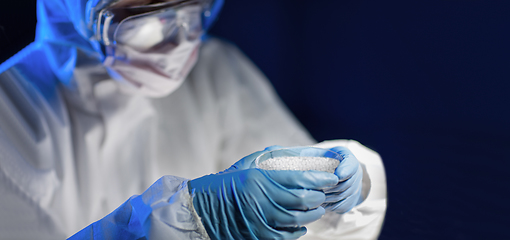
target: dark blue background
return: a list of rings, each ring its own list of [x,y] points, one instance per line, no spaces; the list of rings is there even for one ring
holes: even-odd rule
[[[228,1],[212,33],[234,42],[257,64],[273,83],[283,100],[317,140],[345,138],[355,139],[379,152],[384,160],[387,173],[389,204],[385,223],[380,239],[510,239],[509,202],[510,179],[509,175],[510,123],[510,1],[445,0],[441,1],[325,1],[270,0],[242,1]],[[0,60],[4,60],[33,38],[33,0],[25,7],[14,8],[18,13],[0,11]],[[23,19],[13,24],[13,19]]]
[[[317,140],[344,138],[356,139],[379,152],[384,160],[387,173],[389,204],[381,239],[510,239],[509,226],[509,158],[507,154],[510,144],[510,83],[510,1],[329,1],[261,0],[257,1],[227,1],[224,11],[212,32],[238,44],[269,77],[285,102]]]

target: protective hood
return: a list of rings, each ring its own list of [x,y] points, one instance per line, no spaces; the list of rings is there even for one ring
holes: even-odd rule
[[[102,62],[103,58],[100,48],[100,44],[92,38],[93,34],[92,25],[94,11],[106,6],[116,0],[38,0],[37,5],[37,16],[38,20],[37,25],[35,42],[0,66],[0,72],[4,71],[8,68],[17,64],[29,61],[26,57],[36,51],[38,56],[44,55],[44,61],[39,64],[48,64],[57,79],[67,86],[71,81],[77,58],[77,48],[97,58]],[[211,16],[208,21],[204,23],[204,29],[208,29],[219,12],[223,4],[223,0],[216,0],[211,11]]]
[[[93,43],[89,40],[93,33],[87,27],[86,19],[87,9],[87,5],[90,6],[92,2],[97,2],[97,0],[39,0],[37,3],[37,14],[38,20],[37,25],[35,42],[45,43],[47,46],[44,50],[47,57],[47,61],[54,73],[61,82],[68,84],[71,78],[76,62],[77,54],[76,47],[90,54],[97,54],[98,59],[101,56],[94,50]]]

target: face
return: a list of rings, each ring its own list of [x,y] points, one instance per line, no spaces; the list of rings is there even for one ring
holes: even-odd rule
[[[159,6],[164,8],[154,11],[148,11],[147,13],[124,17],[123,13],[129,13],[129,9],[118,8],[118,6],[132,6],[130,5],[114,5],[103,10],[99,15],[98,22],[102,27],[97,38],[103,40],[105,59],[103,63],[113,78],[119,81],[122,91],[152,97],[160,97],[168,95],[180,86],[191,70],[197,60],[201,37],[203,33],[202,20],[204,6],[188,1],[192,4],[175,7]],[[158,3],[149,0],[124,0],[121,4],[145,4]],[[134,5],[140,6],[139,10],[152,10],[153,7],[145,5]],[[169,4],[187,2],[180,0],[168,1]],[[116,14],[121,17],[115,18]]]

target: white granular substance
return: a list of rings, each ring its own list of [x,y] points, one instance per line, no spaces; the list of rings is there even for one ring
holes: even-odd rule
[[[339,164],[340,163],[337,159],[322,157],[275,157],[277,158],[272,158],[258,164],[258,168],[266,170],[294,170],[305,171],[312,170],[323,171],[333,173]]]

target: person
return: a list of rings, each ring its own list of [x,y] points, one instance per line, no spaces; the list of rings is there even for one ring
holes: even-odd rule
[[[208,36],[206,32],[221,9],[223,0],[174,0],[162,1],[140,0],[38,0],[37,5],[38,22],[35,41],[0,66],[0,230],[2,239],[163,239],[328,239],[344,237],[350,239],[376,239],[379,233],[386,208],[386,189],[383,165],[378,154],[351,140],[337,140],[317,144],[283,105],[261,72],[233,44]],[[282,147],[278,146],[316,146],[340,153],[344,159],[333,174],[319,171],[270,171],[251,167],[255,158],[265,152]]]

